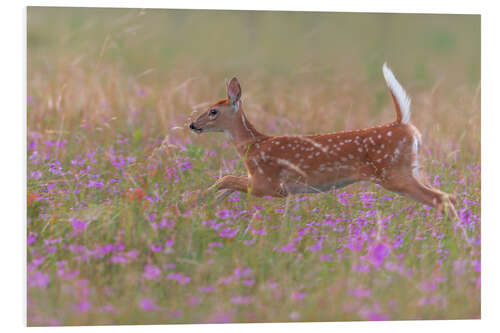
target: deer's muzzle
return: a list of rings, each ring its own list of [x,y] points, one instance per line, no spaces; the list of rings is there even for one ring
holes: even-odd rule
[[[197,127],[196,126],[193,121],[189,126],[190,129],[195,132],[199,134],[200,133],[202,132],[202,129]]]

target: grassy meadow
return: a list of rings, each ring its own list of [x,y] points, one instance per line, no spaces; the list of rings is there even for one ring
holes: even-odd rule
[[[480,201],[480,16],[467,15],[435,15],[103,9],[29,7],[27,13],[27,318],[28,326],[250,322],[391,320],[480,318],[481,266]],[[419,203],[364,182],[324,194],[295,196],[291,200],[288,215],[284,215],[285,200],[235,194],[221,204],[186,209],[188,201],[224,174],[246,175],[242,162],[223,134],[194,135],[186,127],[194,116],[225,95],[225,79],[236,75],[242,86],[244,108],[249,119],[262,132],[273,135],[323,133],[378,125],[395,119],[395,111],[380,70],[386,60],[412,99],[412,120],[424,137],[425,169],[433,186],[457,195],[459,220],[452,220]]]

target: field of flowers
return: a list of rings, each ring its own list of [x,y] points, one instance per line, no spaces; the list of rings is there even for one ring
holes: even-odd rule
[[[479,18],[471,16],[408,15],[251,13],[29,8],[28,15],[27,168],[27,320],[29,326],[70,325],[379,320],[480,318],[481,267]],[[223,174],[245,174],[243,163],[222,134],[193,135],[186,127],[191,118],[224,95],[224,78],[237,75],[242,85],[244,109],[255,126],[269,135],[322,133],[382,124],[394,119],[394,109],[382,79],[381,66],[386,59],[413,99],[413,123],[421,130],[425,143],[425,169],[433,186],[457,195],[459,219],[454,220],[416,202],[369,183],[360,183],[324,194],[293,196],[286,216],[284,200],[235,194],[223,203],[187,209],[188,202]]]

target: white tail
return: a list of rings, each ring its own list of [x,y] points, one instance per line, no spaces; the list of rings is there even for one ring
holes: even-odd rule
[[[428,205],[441,209],[448,204],[453,208],[454,198],[430,186],[419,167],[418,157],[420,134],[414,126],[408,123],[410,112],[410,99],[385,63],[383,73],[395,102],[398,117],[396,121],[382,126],[344,132],[302,136],[268,136],[256,130],[244,113],[241,101],[241,87],[236,78],[232,79],[227,86],[228,97],[214,104],[190,124],[190,128],[197,133],[213,131],[226,133],[243,159],[248,172],[248,176],[223,176],[202,195],[199,202],[211,191],[225,190],[218,198],[218,202],[236,190],[258,196],[286,197],[291,194],[324,192],[334,188],[342,187],[358,181],[365,180],[379,184],[388,190],[407,195]]]
[[[383,65],[383,74],[388,87],[389,87],[392,96],[396,105],[396,109],[398,121],[405,124],[409,123],[411,111],[410,112],[411,100],[404,89],[401,85],[397,80],[392,72],[385,62]]]

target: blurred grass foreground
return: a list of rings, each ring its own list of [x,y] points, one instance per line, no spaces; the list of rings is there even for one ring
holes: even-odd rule
[[[480,318],[481,267],[480,262],[480,16],[471,15],[390,14],[67,8],[29,7],[27,11],[27,143],[27,286],[28,326],[66,325],[433,319]],[[433,185],[458,196],[459,221],[452,220],[423,205],[365,182],[324,194],[293,197],[288,217],[283,215],[285,200],[267,200],[234,193],[224,204],[185,211],[185,202],[224,174],[245,174],[244,165],[222,134],[191,135],[185,125],[198,112],[225,95],[224,79],[236,75],[242,84],[244,109],[257,128],[270,135],[320,133],[372,126],[394,120],[394,110],[380,70],[386,60],[412,98],[412,121],[424,135],[425,168]]]

